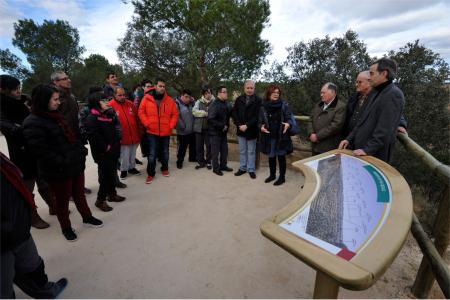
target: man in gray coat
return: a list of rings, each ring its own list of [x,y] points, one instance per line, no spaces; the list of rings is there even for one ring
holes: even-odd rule
[[[341,139],[341,132],[344,126],[346,115],[346,104],[338,100],[337,93],[337,86],[330,81],[322,86],[320,94],[321,96],[321,102],[315,105],[311,112],[312,126],[313,131],[309,137],[312,143],[313,153],[311,154],[315,155],[332,150],[337,148]]]
[[[182,169],[184,158],[189,145],[189,161],[195,161],[196,156],[195,149],[195,137],[193,132],[193,128],[194,118],[192,111],[193,107],[192,94],[190,90],[184,89],[179,97],[175,99],[176,104],[179,115],[177,124],[176,128],[177,134],[178,149],[177,150],[177,160],[176,164],[178,169]]]
[[[358,156],[371,155],[387,162],[391,161],[398,126],[403,110],[405,102],[403,92],[392,82],[396,76],[397,68],[396,62],[388,58],[383,58],[374,62],[370,67],[370,82],[373,89],[368,98],[367,106],[351,133],[340,143],[339,148],[344,149],[348,147],[354,149],[353,153]]]

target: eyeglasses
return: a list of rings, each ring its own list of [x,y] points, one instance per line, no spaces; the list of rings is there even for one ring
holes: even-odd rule
[[[70,78],[68,77],[65,77],[57,79],[57,81],[62,81],[67,80]]]

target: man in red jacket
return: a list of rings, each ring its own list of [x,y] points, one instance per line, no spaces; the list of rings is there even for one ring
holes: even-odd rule
[[[140,131],[137,113],[137,110],[132,101],[126,99],[126,94],[124,88],[120,87],[116,87],[114,90],[114,98],[108,103],[116,113],[120,122],[122,131],[120,159],[120,180],[126,180],[128,173],[136,175],[142,174],[135,168],[135,163],[136,151],[140,141],[141,132]]]
[[[173,128],[176,126],[178,118],[178,112],[174,100],[165,92],[165,81],[157,78],[155,87],[149,90],[144,96],[139,107],[138,114],[139,118],[144,126],[146,131],[146,135],[149,143],[149,151],[147,169],[148,176],[145,183],[149,184],[152,182],[155,175],[156,160],[158,153],[160,154],[161,168],[163,176],[168,177],[169,175],[168,165],[169,155],[169,141]]]

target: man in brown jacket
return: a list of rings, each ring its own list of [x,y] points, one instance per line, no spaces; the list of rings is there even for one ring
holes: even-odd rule
[[[337,86],[329,81],[321,89],[320,96],[321,94],[321,101],[311,110],[312,126],[313,130],[309,137],[312,143],[313,150],[311,154],[315,155],[338,148],[341,137],[341,132],[344,126],[346,115],[346,105],[342,101],[338,101],[337,92]]]

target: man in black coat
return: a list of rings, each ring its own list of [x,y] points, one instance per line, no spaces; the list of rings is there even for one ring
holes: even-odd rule
[[[1,275],[0,294],[2,299],[9,298],[15,298],[13,286],[13,282],[23,291],[30,296],[34,298],[56,298],[67,285],[67,279],[62,278],[56,282],[49,282],[45,269],[44,262],[37,251],[36,246],[30,232],[30,219],[31,211],[36,207],[31,193],[24,182],[20,171],[4,154],[0,152],[0,178],[1,186],[0,190],[1,224]]]
[[[227,142],[227,134],[229,127],[229,123],[231,111],[230,105],[227,101],[228,96],[226,86],[219,86],[217,90],[217,97],[211,104],[208,111],[208,132],[210,139],[213,172],[222,177],[224,171],[230,172],[233,170],[227,166],[228,147]],[[220,156],[220,164],[219,161],[219,154]]]
[[[232,117],[237,129],[237,136],[239,145],[240,159],[240,168],[235,174],[235,176],[240,176],[248,171],[251,178],[256,179],[255,169],[256,153],[256,140],[258,136],[259,129],[258,128],[258,120],[262,99],[255,95],[255,83],[251,80],[246,80],[244,84],[244,94],[239,96],[236,100],[232,112]]]
[[[397,69],[397,64],[391,59],[387,58],[383,58],[374,62],[370,67],[370,82],[373,89],[370,93],[367,105],[354,128],[345,140],[341,141],[339,148],[344,149],[349,146],[354,149],[353,153],[358,156],[371,155],[387,162],[391,160],[396,137],[397,129],[403,110],[405,102],[403,92],[392,82],[396,75]]]

